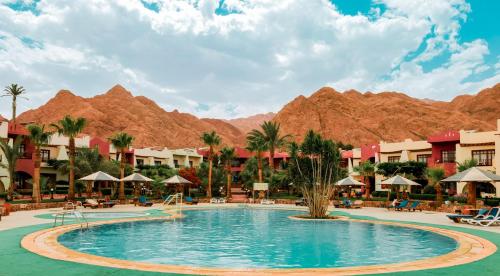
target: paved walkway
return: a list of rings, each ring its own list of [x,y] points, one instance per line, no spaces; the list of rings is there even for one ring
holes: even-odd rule
[[[40,218],[45,214],[51,214],[62,211],[62,208],[52,209],[14,212],[10,216],[2,217],[0,224],[0,261],[2,265],[0,276],[21,275],[131,275],[159,275],[161,274],[95,266],[49,259],[32,253],[19,246],[20,241],[25,235],[51,226],[52,220]],[[397,212],[379,208],[363,208],[361,209],[335,209],[337,214],[348,215],[356,218],[400,221],[423,225],[429,225],[468,233],[488,239],[500,248],[500,227],[480,227],[454,223],[447,219],[445,214],[433,212]],[[500,275],[500,269],[498,265],[500,261],[500,251],[484,259],[469,264],[439,269],[395,273],[391,275],[468,275],[472,274],[491,275]],[[149,208],[130,205],[118,205],[111,209],[81,209],[86,212],[127,212],[150,211],[161,209],[162,205],[155,205]],[[290,207],[290,205],[277,205],[274,207]],[[197,206],[206,206],[204,203]]]

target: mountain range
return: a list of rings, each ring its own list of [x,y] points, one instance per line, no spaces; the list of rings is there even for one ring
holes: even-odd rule
[[[322,88],[308,97],[299,96],[287,104],[277,113],[258,114],[250,117],[228,120],[198,118],[190,114],[177,111],[166,111],[151,100],[142,96],[135,96],[120,85],[116,85],[104,94],[88,98],[80,97],[67,90],[61,90],[45,104],[36,109],[26,111],[20,115],[17,120],[23,123],[53,123],[68,114],[87,118],[88,123],[84,133],[105,138],[119,131],[126,131],[135,137],[134,146],[166,146],[172,148],[203,146],[199,136],[206,131],[215,130],[222,138],[224,144],[240,146],[244,146],[246,133],[268,119],[280,123],[283,133],[290,134],[297,140],[301,140],[307,130],[312,129],[329,138],[358,146],[362,144],[375,143],[382,141],[396,141],[408,138],[418,140],[441,131],[465,129],[488,130],[496,129],[496,119],[500,119],[500,83],[475,95],[461,95],[449,102],[412,98],[402,93],[392,92],[373,93],[369,92],[363,93],[353,90],[340,92],[328,87]]]

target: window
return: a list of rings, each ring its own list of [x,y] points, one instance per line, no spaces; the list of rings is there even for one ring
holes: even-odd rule
[[[179,168],[179,165],[178,160],[174,160],[174,166],[175,168]]]
[[[427,165],[428,159],[432,156],[428,154],[423,154],[421,155],[417,155],[417,162],[426,163]]]
[[[19,153],[22,157],[24,155],[25,151],[25,144],[20,144],[19,147]]]
[[[138,165],[144,165],[144,160],[142,159],[136,159],[137,166]]]
[[[192,167],[193,167],[193,161],[189,161],[189,166]]]
[[[495,154],[495,150],[474,150],[476,151],[472,151],[472,159],[476,160],[478,164],[478,166],[492,166],[492,162],[494,158]]]
[[[48,162],[48,161],[50,158],[50,150],[47,150],[44,149],[40,150],[41,157],[41,161],[44,162]]]
[[[160,166],[162,164],[161,161],[157,161],[155,160],[154,162],[155,166]]]
[[[394,163],[399,162],[401,157],[399,156],[389,156],[388,158],[388,162],[390,163]]]
[[[455,163],[455,151],[453,150],[443,150],[445,151],[441,151],[441,163]]]

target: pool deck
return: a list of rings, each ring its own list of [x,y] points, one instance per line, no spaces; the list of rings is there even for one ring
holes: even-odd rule
[[[138,271],[108,267],[96,266],[46,258],[30,252],[20,246],[21,240],[30,233],[50,228],[53,221],[42,217],[61,211],[63,209],[51,209],[15,212],[6,217],[2,217],[0,224],[0,262],[7,265],[8,269],[1,270],[0,275],[32,275],[36,272],[46,271],[48,275],[80,275],[84,274],[101,275],[155,275],[155,272]],[[500,227],[483,227],[461,224],[457,224],[446,218],[445,214],[433,212],[397,212],[379,208],[363,208],[361,209],[337,209],[333,210],[339,215],[346,215],[354,219],[379,221],[382,223],[403,222],[422,227],[436,227],[441,229],[466,233],[462,236],[473,235],[489,241],[492,245],[500,248]],[[485,258],[468,264],[456,264],[458,266],[405,272],[399,272],[412,275],[437,275],[470,274],[479,272],[483,275],[498,275],[500,271],[498,267],[500,260],[500,254],[498,251]],[[131,205],[118,205],[111,209],[82,209],[88,212],[147,212],[154,213],[162,207],[158,205],[151,207],[135,207]],[[221,207],[221,205],[201,204],[197,206],[186,206],[185,210],[198,208]],[[14,265],[18,262],[22,263],[32,259],[37,265],[20,266]],[[59,267],[70,267],[72,270],[60,270],[49,272],[50,270]],[[275,205],[274,208],[290,208],[290,205]],[[238,205],[226,204],[225,207],[237,207]],[[183,273],[190,273],[187,271],[176,271]],[[426,269],[424,264],[421,269]],[[296,209],[306,209],[300,207]]]

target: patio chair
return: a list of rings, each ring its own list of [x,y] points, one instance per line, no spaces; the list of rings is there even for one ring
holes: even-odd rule
[[[415,212],[417,210],[422,211],[422,209],[417,207],[420,205],[420,201],[413,201],[409,206],[408,204],[406,208],[408,211],[412,211]]]
[[[219,202],[220,201],[216,198],[211,198],[210,200],[210,204],[218,204]]]
[[[297,206],[306,206],[307,204],[305,198],[301,198],[297,200],[296,199],[295,204]]]
[[[352,202],[348,199],[344,199],[342,202],[342,206],[345,208],[351,208],[352,206]]]
[[[94,199],[87,199],[86,199],[84,204],[83,202],[83,207],[85,208],[90,207],[91,209],[95,209],[99,207],[100,204]]]
[[[500,222],[500,209],[499,207],[495,207],[493,208],[492,208],[488,214],[488,215],[483,218],[474,219],[468,220],[469,224],[485,226],[489,226],[493,224],[499,224]]]
[[[147,207],[151,207],[153,204],[153,202],[148,201],[146,197],[144,196],[140,196],[139,199],[139,206]]]
[[[447,215],[448,218],[456,223],[461,223],[459,222],[466,223],[467,223],[467,220],[476,218],[474,219],[484,218],[486,214],[490,211],[489,210],[488,208],[483,208],[479,210],[477,215],[476,216],[470,215],[463,215],[459,214]]]
[[[185,203],[189,205],[196,205],[198,204],[198,200],[188,196],[189,197],[185,197]]]
[[[219,198],[218,201],[218,203],[223,204],[227,203],[226,202],[226,199],[224,198]]]

